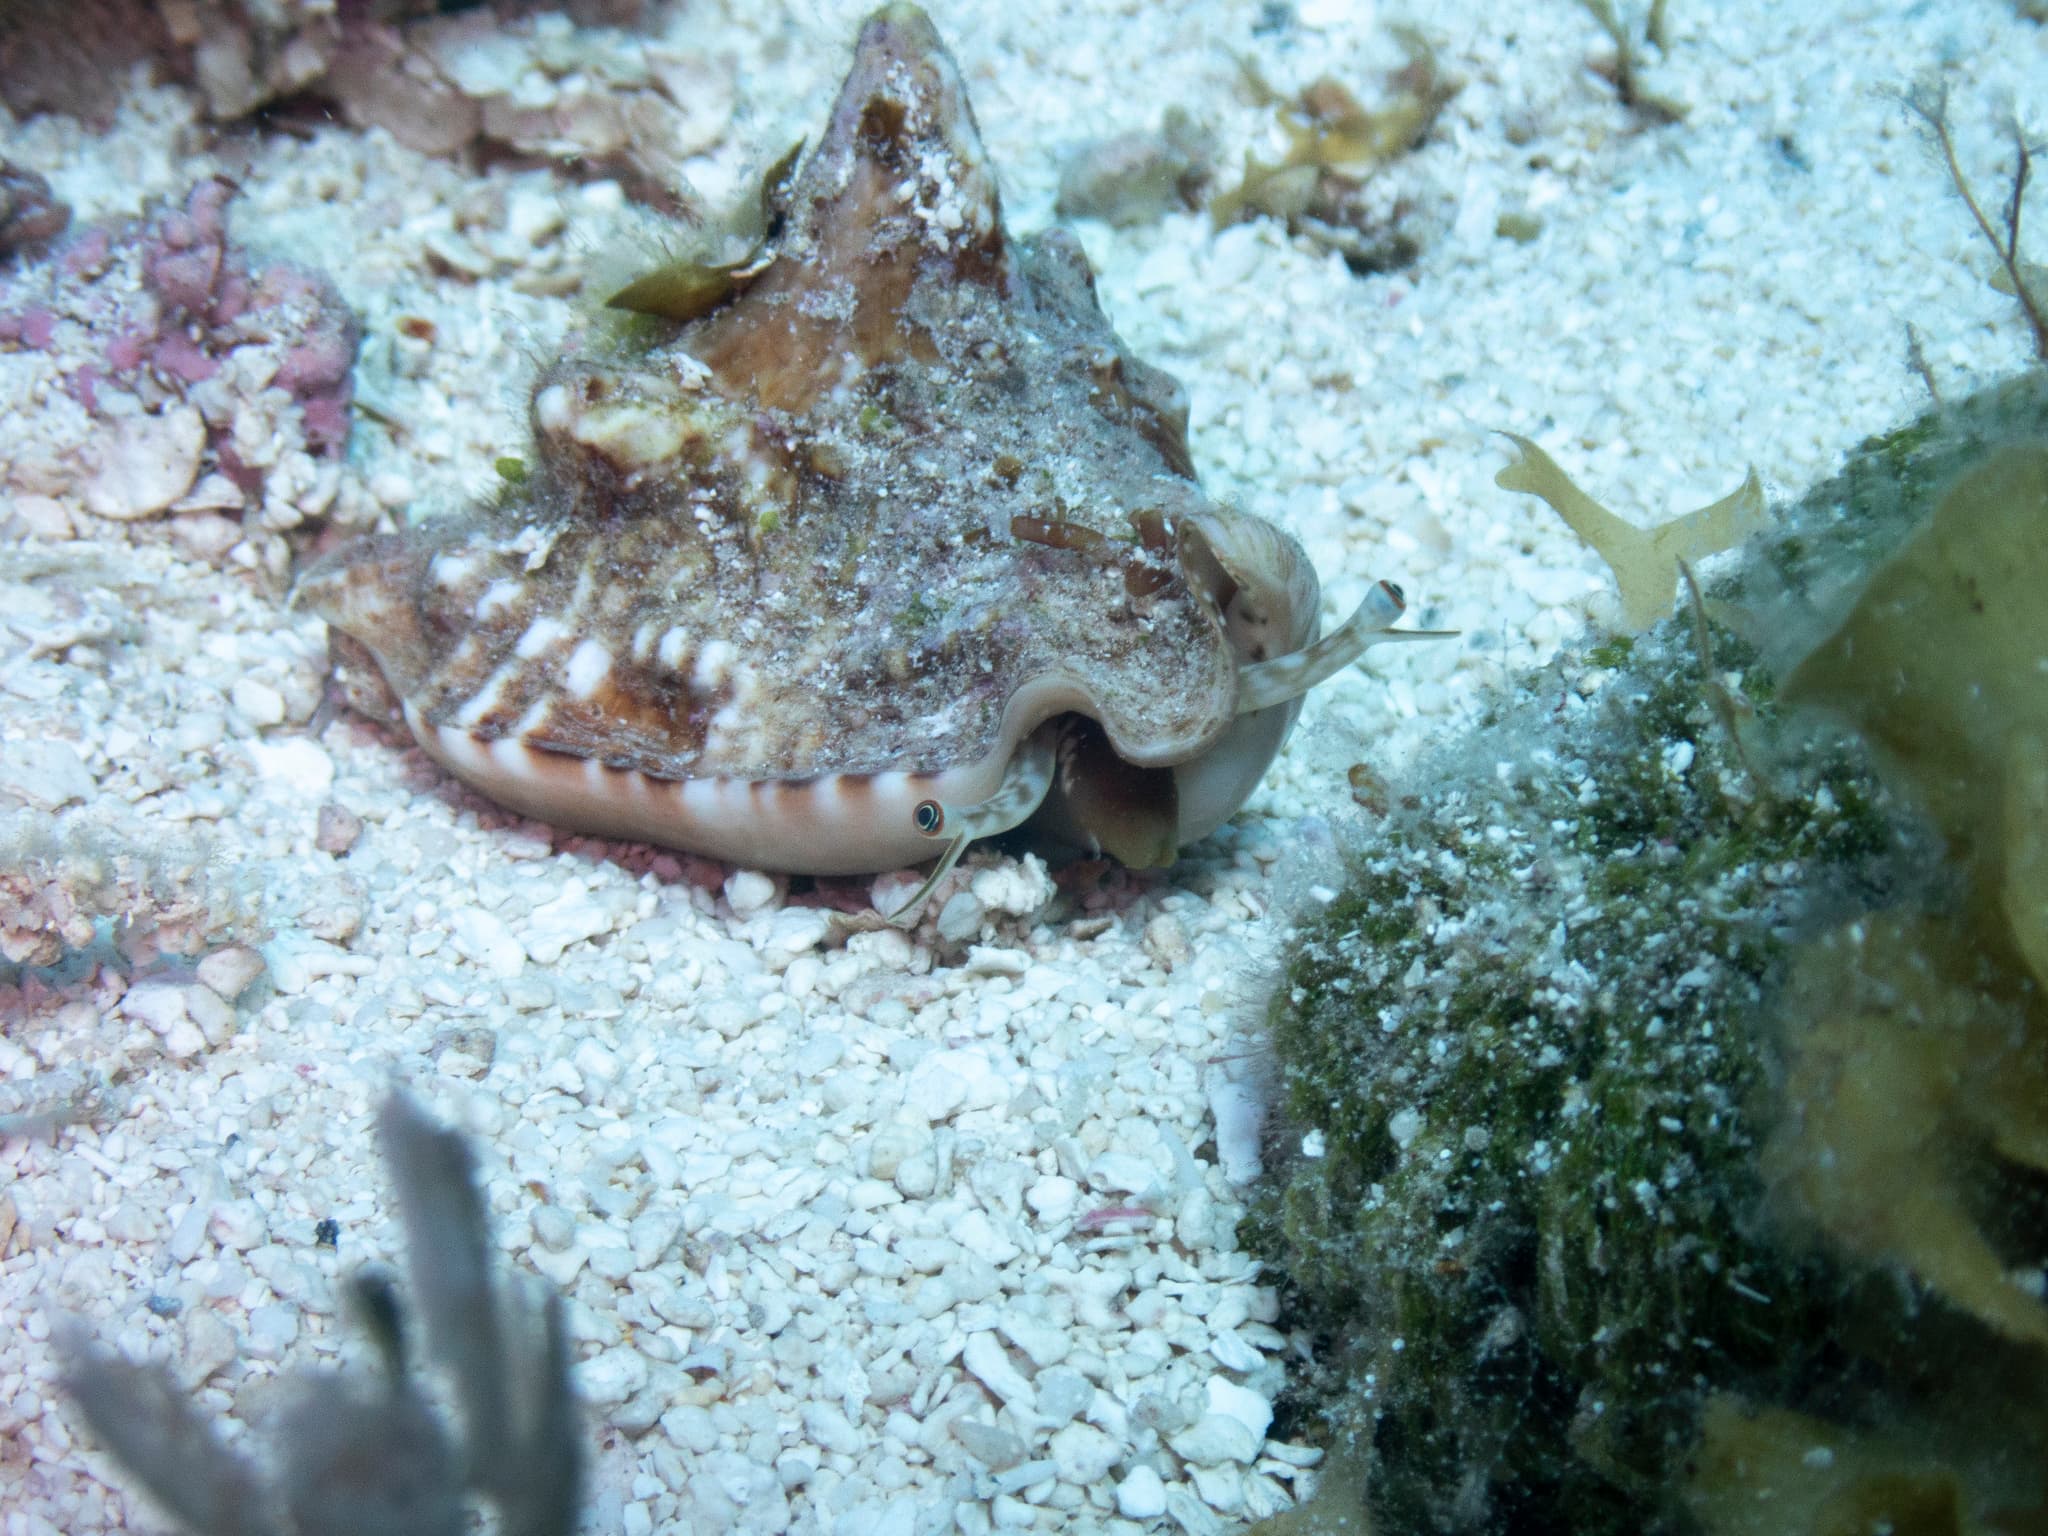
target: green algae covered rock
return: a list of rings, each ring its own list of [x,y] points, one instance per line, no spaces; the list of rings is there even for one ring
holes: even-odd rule
[[[2048,1461],[2048,1221],[2048,756],[2048,382],[2031,374],[1866,445],[1842,472],[1778,515],[1696,613],[1565,657],[1502,694],[1488,719],[1414,772],[1395,812],[1351,843],[1346,888],[1304,923],[1271,1012],[1291,1147],[1257,1200],[1244,1237],[1287,1283],[1295,1323],[1319,1338],[1318,1362],[1290,1409],[1363,1466],[1373,1532],[1523,1532],[1941,1536],[2048,1528],[2040,1470]]]

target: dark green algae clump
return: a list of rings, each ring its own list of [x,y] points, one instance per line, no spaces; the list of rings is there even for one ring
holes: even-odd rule
[[[1348,847],[1345,889],[1304,923],[1270,1013],[1288,1143],[1242,1231],[1316,1344],[1315,1364],[1281,1407],[1283,1428],[1330,1444],[1340,1495],[1291,1518],[1289,1529],[1357,1529],[1360,1484],[1374,1536],[1453,1532],[1588,1536],[1951,1536],[2048,1531],[2048,1006],[2048,670],[2048,377],[2036,372],[1866,443],[1840,474],[1777,514],[1705,600],[1640,637],[1591,644],[1507,689],[1478,727],[1409,774],[1411,793]]]

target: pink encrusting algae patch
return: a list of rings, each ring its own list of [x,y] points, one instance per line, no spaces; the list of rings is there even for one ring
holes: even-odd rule
[[[315,483],[313,460],[339,458],[346,446],[358,335],[356,322],[323,278],[281,263],[259,264],[232,240],[227,216],[235,188],[222,178],[199,181],[176,206],[152,208],[139,218],[84,228],[42,261],[18,263],[0,277],[0,350],[43,353],[51,385],[91,413],[75,441],[28,444],[0,472],[0,483],[51,495],[75,488],[90,511],[126,520],[174,509],[189,488],[212,474],[215,497],[229,484],[279,528],[293,525],[301,516],[277,500],[271,477],[288,465],[282,485],[305,487]],[[232,450],[234,432],[247,431],[250,391],[270,396],[263,453]],[[238,384],[219,387],[231,356],[247,359],[229,375]],[[161,462],[168,445],[175,445],[176,468]],[[130,473],[147,460],[150,473]]]

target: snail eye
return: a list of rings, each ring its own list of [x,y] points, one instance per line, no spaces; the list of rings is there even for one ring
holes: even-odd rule
[[[929,835],[937,834],[944,822],[944,810],[937,801],[927,800],[916,805],[913,814],[914,824],[919,832]]]

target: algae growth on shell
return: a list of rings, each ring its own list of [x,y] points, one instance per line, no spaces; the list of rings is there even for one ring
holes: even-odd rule
[[[877,872],[931,856],[942,805],[1023,807],[1007,820],[987,811],[969,832],[1002,831],[1028,814],[1051,840],[1157,865],[1228,818],[1250,793],[1291,727],[1301,692],[1370,643],[1402,605],[1389,585],[1316,652],[1319,584],[1299,544],[1271,523],[1209,502],[1193,479],[1180,386],[1125,352],[1099,310],[1085,256],[1064,231],[1011,239],[958,73],[922,11],[895,5],[869,20],[821,141],[786,188],[769,177],[770,250],[742,274],[726,272],[642,344],[563,358],[542,372],[531,400],[535,462],[498,503],[342,549],[307,574],[300,592],[311,608],[372,653],[428,752],[497,799],[559,823],[805,873]],[[1034,751],[1059,767],[1018,782]]]

